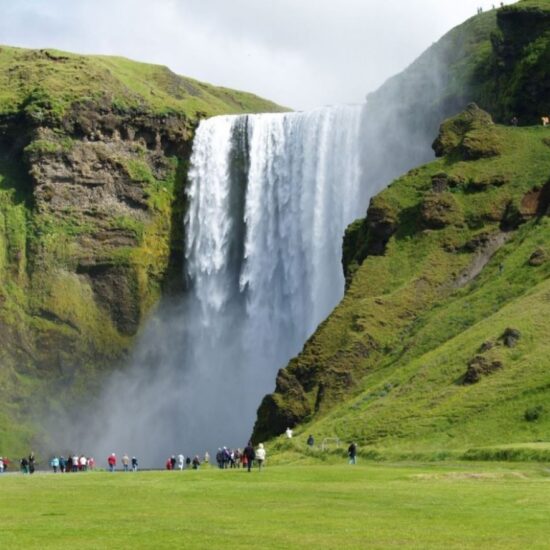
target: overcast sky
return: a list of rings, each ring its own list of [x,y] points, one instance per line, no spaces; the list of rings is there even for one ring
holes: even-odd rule
[[[296,109],[306,109],[325,104],[362,102],[367,92],[377,88],[387,78],[403,69],[428,47],[454,26],[475,14],[478,5],[490,10],[493,2],[485,0],[0,0],[0,43],[26,47],[52,47],[82,53],[116,54],[139,60],[167,65],[176,72],[215,84],[250,91]]]

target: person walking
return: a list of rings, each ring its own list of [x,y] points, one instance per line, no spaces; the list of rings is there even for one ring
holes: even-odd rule
[[[110,472],[114,472],[116,468],[117,461],[115,453],[111,453],[107,460]]]
[[[195,455],[192,462],[193,468],[194,470],[198,470],[200,467],[200,459],[198,455]]]
[[[35,468],[36,462],[35,458],[34,453],[30,452],[32,453],[29,455],[28,463],[29,473],[32,474],[35,472]]]
[[[4,471],[4,464],[3,457],[0,457],[0,473],[1,475]]]
[[[177,465],[180,471],[183,471],[185,463],[184,460],[184,455],[180,453],[177,458]]]
[[[129,470],[130,459],[127,453],[125,453],[122,458],[122,463],[124,471],[124,472],[128,472]]]
[[[250,472],[255,458],[255,451],[251,441],[249,441],[243,452],[244,457],[245,455],[247,467],[248,472]]]
[[[311,449],[314,445],[314,438],[312,434],[310,434],[307,440],[307,444]]]
[[[136,457],[134,455],[131,460],[132,467],[132,471],[135,472],[137,472],[138,468],[138,461]]]
[[[350,465],[355,465],[356,463],[357,449],[356,443],[352,442],[348,448],[348,452],[349,462]]]
[[[266,458],[266,452],[263,443],[260,443],[255,453],[257,464],[258,462],[259,471],[262,471],[261,470]]]
[[[54,473],[57,473],[58,470],[60,465],[60,461],[58,457],[56,456],[54,456],[51,461],[51,466],[52,468]]]

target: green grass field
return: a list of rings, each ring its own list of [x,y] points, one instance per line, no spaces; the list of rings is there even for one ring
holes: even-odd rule
[[[262,472],[222,471],[213,468],[199,471],[116,473],[5,475],[0,478],[0,548],[220,548],[224,547],[287,548],[519,548],[523,549],[548,548],[550,504],[550,471],[542,465],[484,463],[440,464],[386,464],[362,463],[354,467],[343,464],[271,466]]]

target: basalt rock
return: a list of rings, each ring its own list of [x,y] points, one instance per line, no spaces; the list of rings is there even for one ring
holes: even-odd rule
[[[481,355],[477,355],[468,363],[468,367],[465,375],[463,381],[465,385],[473,384],[479,382],[483,377],[494,373],[504,367],[501,361],[490,361]]]

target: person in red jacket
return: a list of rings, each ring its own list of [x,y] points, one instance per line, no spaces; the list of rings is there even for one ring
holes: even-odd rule
[[[110,471],[113,472],[115,471],[117,461],[115,453],[112,453],[107,459]]]

